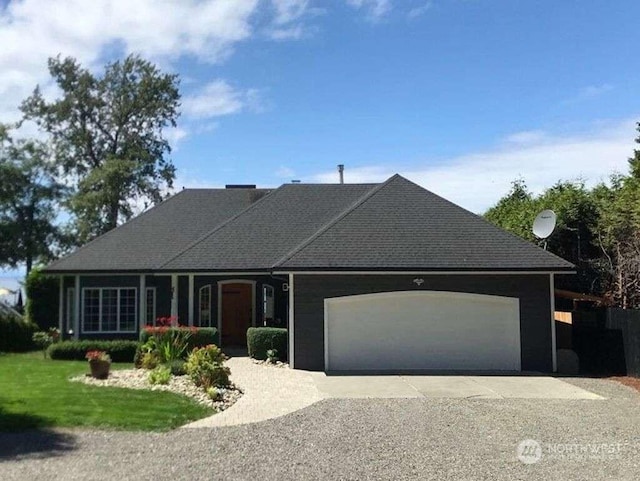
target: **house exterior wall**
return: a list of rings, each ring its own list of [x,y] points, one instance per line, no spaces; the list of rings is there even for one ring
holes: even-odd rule
[[[179,322],[184,325],[199,325],[199,312],[198,299],[199,289],[209,283],[212,287],[211,294],[212,326],[217,327],[218,303],[218,282],[232,279],[245,280],[251,280],[256,282],[255,304],[255,318],[257,326],[261,326],[263,318],[263,306],[262,289],[264,284],[268,284],[274,287],[275,305],[275,317],[279,322],[278,327],[286,327],[287,323],[288,301],[288,294],[281,289],[285,278],[273,278],[269,275],[256,275],[248,276],[240,274],[236,276],[194,275],[194,290],[193,294],[194,308],[193,320],[189,320],[189,275],[178,275],[178,312]],[[82,289],[88,287],[131,287],[136,289],[138,316],[141,299],[145,293],[140,293],[140,275],[80,275],[80,282],[81,307],[80,314],[80,327],[79,338],[84,339],[138,339],[140,321],[138,317],[135,333],[85,333],[82,329]],[[167,317],[171,315],[171,275],[161,274],[157,275],[145,274],[145,287],[156,287],[156,302],[155,309],[157,317]],[[67,290],[75,287],[75,275],[63,276],[63,293],[65,301],[63,308],[63,319],[66,320],[67,312],[66,300]]]
[[[169,317],[171,314],[171,276],[167,275],[147,275],[145,278],[145,287],[156,287],[156,317]],[[152,319],[147,322],[152,323]]]
[[[552,368],[552,356],[550,282],[549,274],[531,275],[384,275],[294,275],[294,368],[313,370],[324,370],[324,299],[328,298],[382,292],[424,290],[447,291],[514,297],[520,298],[520,326],[522,370],[550,372]],[[412,281],[419,277],[425,281],[419,287]]]
[[[182,325],[189,325],[190,323],[189,315],[188,296],[189,285],[188,276],[182,275],[178,277],[178,322]]]
[[[208,285],[212,285],[212,298],[211,302],[213,327],[217,326],[218,304],[219,306],[218,291],[218,282],[223,281],[227,281],[232,279],[256,281],[255,306],[256,313],[255,317],[257,326],[261,326],[264,314],[263,309],[263,285],[267,284],[274,287],[275,304],[275,318],[280,321],[277,327],[286,327],[286,323],[288,306],[288,298],[287,293],[282,291],[282,285],[285,281],[284,279],[276,278],[266,275],[254,275],[248,276],[240,275],[234,276],[194,275],[194,325],[199,325],[199,289],[204,286]],[[188,310],[188,282],[185,289],[179,289],[179,306],[184,304]]]

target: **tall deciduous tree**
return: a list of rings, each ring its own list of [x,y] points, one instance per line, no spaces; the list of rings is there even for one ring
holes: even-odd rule
[[[137,205],[162,201],[165,187],[171,187],[176,171],[167,155],[172,151],[164,133],[166,128],[175,127],[179,112],[179,76],[163,73],[153,64],[137,56],[130,56],[123,60],[107,64],[101,77],[95,75],[72,58],[49,58],[49,72],[62,94],[59,98],[50,102],[45,99],[38,87],[22,104],[21,109],[26,119],[34,121],[51,136],[55,158],[67,180],[73,183],[74,189],[68,204],[74,217],[78,243],[82,243],[113,228],[133,215]]]
[[[0,151],[0,224],[0,265],[6,267],[16,267],[25,263],[28,274],[35,262],[50,260],[54,254],[53,250],[60,239],[60,232],[55,223],[59,203],[66,189],[55,180],[55,171],[49,159],[49,150],[45,143],[33,140],[22,140],[11,142],[5,132]]]

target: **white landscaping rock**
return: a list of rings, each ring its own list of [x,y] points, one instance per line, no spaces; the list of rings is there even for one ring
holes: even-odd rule
[[[236,402],[242,395],[242,391],[233,385],[225,389],[218,388],[218,391],[222,393],[222,399],[214,401],[209,397],[203,389],[195,385],[188,375],[178,376],[171,376],[169,383],[165,385],[156,384],[156,385],[151,384],[148,379],[150,371],[143,369],[127,369],[125,370],[115,370],[111,371],[108,378],[103,380],[97,379],[89,375],[77,376],[69,379],[72,381],[92,385],[116,387],[134,389],[158,391],[167,391],[186,396],[195,400],[199,403],[212,408],[219,412],[228,408]]]

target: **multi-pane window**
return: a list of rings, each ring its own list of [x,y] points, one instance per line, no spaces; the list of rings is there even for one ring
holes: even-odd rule
[[[156,325],[156,287],[146,287],[146,309],[145,313],[146,317],[146,325]]]
[[[83,332],[135,332],[137,316],[136,301],[136,288],[84,288],[83,293],[83,327]]]
[[[200,288],[199,293],[199,323],[200,327],[211,327],[211,285],[207,285]]]
[[[102,323],[100,331],[118,331],[118,289],[102,289]]]
[[[119,305],[119,326],[118,330],[127,332],[136,330],[136,322],[137,318],[136,311],[136,289],[119,289],[120,296]]]
[[[88,332],[93,332],[100,331],[100,319],[101,315],[100,311],[101,301],[101,289],[84,289],[83,310],[83,331]]]

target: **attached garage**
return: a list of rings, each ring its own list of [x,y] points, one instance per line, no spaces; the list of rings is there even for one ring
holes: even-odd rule
[[[325,370],[334,371],[443,370],[491,370],[520,371],[521,365],[519,300],[515,298],[444,291],[400,291],[331,298],[325,300]]]

